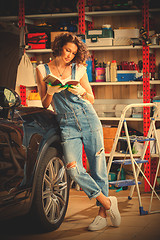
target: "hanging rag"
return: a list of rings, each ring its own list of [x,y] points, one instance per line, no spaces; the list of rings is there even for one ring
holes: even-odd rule
[[[17,73],[16,86],[18,86],[22,85],[28,87],[35,86],[37,85],[36,82],[34,75],[34,72],[32,64],[27,54],[25,52],[21,59],[19,64]]]

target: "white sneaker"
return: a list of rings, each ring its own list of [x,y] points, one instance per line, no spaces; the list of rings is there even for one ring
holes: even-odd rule
[[[114,227],[118,227],[120,225],[121,221],[121,216],[119,211],[118,208],[117,198],[113,196],[110,196],[109,198],[111,202],[111,206],[109,210],[107,210],[107,212],[109,215],[112,223]]]
[[[89,226],[88,229],[90,231],[96,231],[102,229],[107,226],[107,222],[106,218],[104,218],[98,215]]]

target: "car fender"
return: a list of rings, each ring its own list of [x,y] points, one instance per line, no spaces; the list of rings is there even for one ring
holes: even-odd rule
[[[33,172],[32,187],[32,191],[31,195],[30,208],[33,200],[36,184],[37,178],[37,174],[39,166],[40,161],[41,161],[46,153],[48,148],[50,147],[54,147],[58,149],[61,154],[63,154],[62,151],[61,140],[59,135],[55,135],[46,140],[45,142],[41,148],[41,150],[39,152],[35,166],[34,173]]]

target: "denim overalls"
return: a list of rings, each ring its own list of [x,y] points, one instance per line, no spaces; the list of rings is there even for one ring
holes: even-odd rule
[[[58,121],[60,126],[62,138],[62,144],[64,152],[65,161],[66,167],[71,177],[82,189],[86,193],[90,199],[95,198],[102,192],[106,196],[108,196],[108,181],[106,165],[106,161],[104,149],[103,136],[103,132],[101,123],[97,116],[92,104],[82,99],[65,89],[62,91],[53,95],[53,98]],[[82,159],[82,144],[84,144],[84,149],[89,163],[90,169],[90,174],[88,174],[83,166]],[[72,79],[75,79],[75,73],[76,65],[72,63]],[[76,160],[76,165],[73,167],[67,167],[68,164],[75,162]],[[50,73],[49,66],[45,64],[47,74]],[[97,202],[97,206],[102,206],[98,201]]]

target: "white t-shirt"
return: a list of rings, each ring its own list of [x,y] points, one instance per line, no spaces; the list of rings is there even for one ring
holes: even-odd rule
[[[80,64],[81,65],[76,65],[76,72],[75,79],[76,81],[80,81],[80,80],[86,72],[86,67],[84,65]],[[39,64],[37,67],[41,74],[42,74],[43,78],[46,77],[47,73],[46,75],[46,70],[44,64]],[[64,83],[70,80],[71,80],[71,76],[70,76],[67,78],[62,80]],[[52,99],[51,105],[54,111],[55,111],[54,102]],[[89,104],[91,103],[87,100],[85,99],[83,99],[84,101],[89,103]],[[79,96],[80,98],[82,97],[80,96]],[[73,82],[73,79],[72,80]]]
[[[85,66],[81,64],[82,65],[76,65],[76,73],[75,77],[76,81],[80,81],[80,80],[86,72],[86,68]],[[47,73],[46,75],[46,70],[44,64],[39,64],[37,67],[41,74],[42,74],[43,78],[46,77]],[[67,78],[62,80],[64,83],[64,85],[66,81],[71,80],[71,76],[70,76]]]

